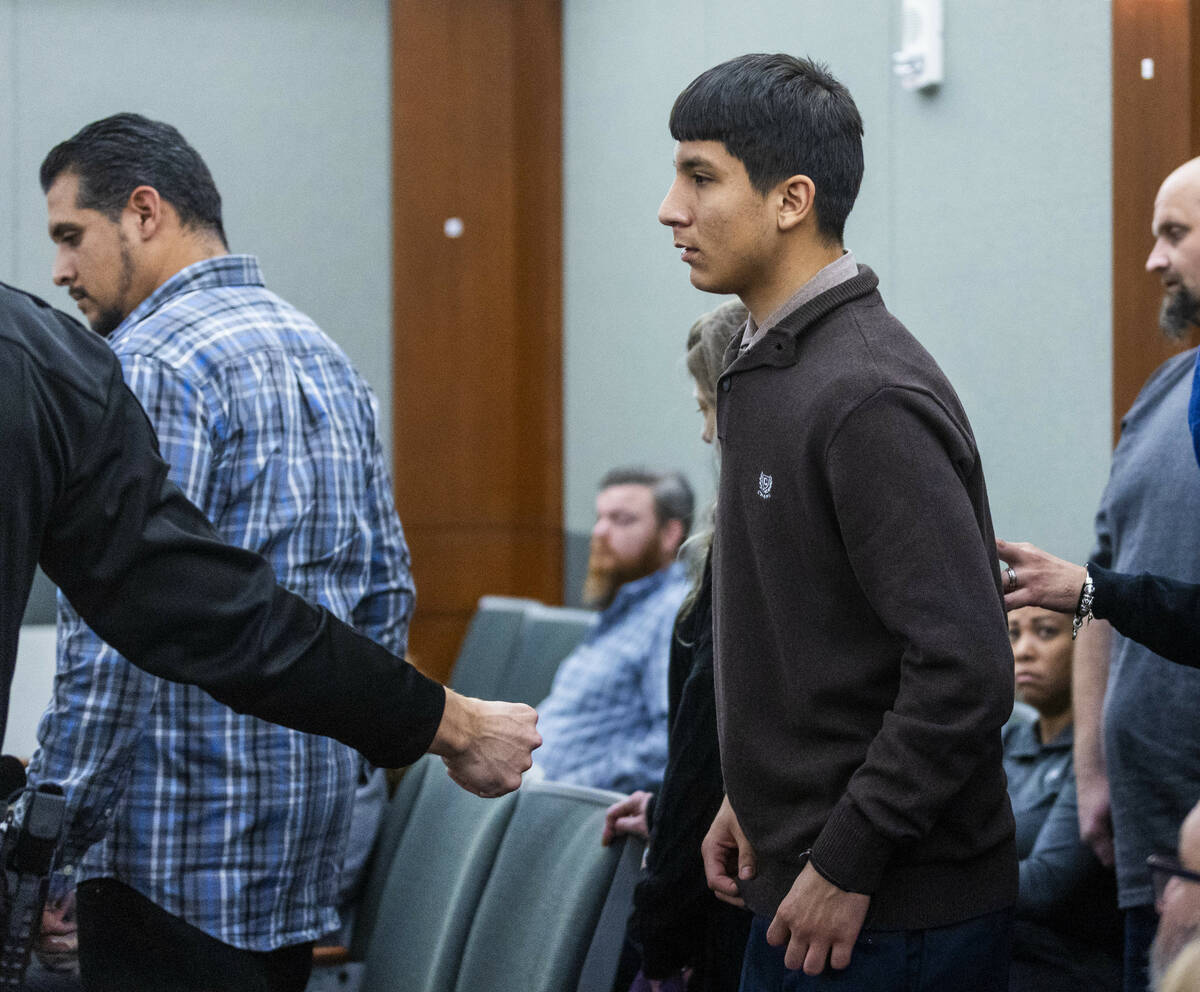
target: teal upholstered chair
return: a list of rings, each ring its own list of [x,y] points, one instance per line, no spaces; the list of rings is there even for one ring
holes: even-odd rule
[[[530,781],[523,787],[471,924],[455,986],[456,992],[608,992],[614,976],[640,859],[640,845],[624,840],[606,849],[599,842],[606,807],[620,796],[606,791]]]
[[[451,674],[450,687],[464,695],[490,699],[501,698],[498,692],[520,634],[526,610],[534,601],[526,599],[497,596],[484,596],[480,600],[462,643]]]
[[[366,944],[359,989],[368,992],[609,992],[617,964],[641,856],[641,845],[624,840],[607,849],[598,844],[606,807],[618,797],[612,792],[528,781],[519,792],[497,800],[479,800],[452,784],[438,760],[425,757],[407,776],[396,797],[410,805],[407,816],[388,821],[387,828],[402,823],[375,907],[365,906],[356,924],[355,945]]]
[[[452,992],[463,951],[482,892],[493,870],[494,862],[517,803],[517,794],[487,801],[471,795],[450,780],[439,758],[425,757],[415,767],[424,766],[419,783],[409,796],[411,807],[394,848],[378,904],[366,919],[360,918],[366,949],[361,984],[363,992]],[[361,942],[356,923],[355,943]]]
[[[548,606],[531,601],[526,608],[516,642],[497,688],[496,698],[535,705],[547,696],[559,665],[584,638],[596,620],[596,614],[586,610]]]
[[[375,839],[366,870],[361,897],[355,909],[353,929],[349,949],[351,959],[361,961],[366,953],[369,935],[374,926],[395,851],[413,810],[417,807],[417,799],[426,776],[431,770],[436,772],[435,763],[440,764],[435,758],[427,755],[406,770],[386,808]]]

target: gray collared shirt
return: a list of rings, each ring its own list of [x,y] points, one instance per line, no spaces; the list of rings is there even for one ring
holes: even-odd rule
[[[738,351],[744,352],[787,316],[812,299],[857,275],[858,271],[857,264],[851,251],[846,250],[841,256],[821,269],[795,292],[784,304],[771,313],[761,325],[756,325],[753,316],[748,317]]]

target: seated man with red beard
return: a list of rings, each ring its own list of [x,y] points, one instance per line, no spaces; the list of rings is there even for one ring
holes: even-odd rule
[[[601,610],[598,621],[583,643],[561,663],[548,697],[538,705],[543,744],[536,757],[535,772],[550,780],[628,792],[638,789],[656,789],[661,782],[667,758],[667,676],[670,644],[675,618],[689,586],[683,566],[674,560],[691,526],[694,498],[688,482],[678,473],[661,474],[639,469],[615,469],[603,477],[596,501],[596,522],[592,531],[588,574],[584,588],[584,602]]]

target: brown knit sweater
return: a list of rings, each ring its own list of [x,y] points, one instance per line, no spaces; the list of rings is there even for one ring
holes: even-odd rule
[[[714,563],[716,681],[722,760],[728,796],[758,857],[758,879],[743,886],[751,909],[770,918],[810,852],[815,869],[843,889],[873,895],[865,926],[886,930],[947,925],[1013,904],[1018,887],[1013,824],[1002,768],[1001,727],[1012,708],[1013,673],[983,472],[969,422],[951,386],[927,352],[884,307],[873,272],[860,265],[859,274],[802,306],[739,358],[733,348],[717,393],[722,465]]]

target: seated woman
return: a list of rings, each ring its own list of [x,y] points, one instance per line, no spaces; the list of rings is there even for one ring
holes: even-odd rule
[[[1016,839],[1020,864],[1020,885],[1014,930],[1010,992],[1091,992],[1121,988],[1121,930],[1113,873],[1103,867],[1079,836],[1075,780],[1072,759],[1071,651],[1071,618],[1044,609],[1027,607],[1014,610],[1007,616],[1014,656],[1017,697],[1034,708],[1038,717],[1031,723],[1012,722],[1004,729],[1004,762],[1016,826]]]

